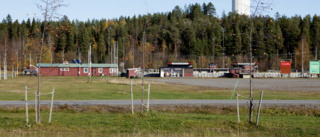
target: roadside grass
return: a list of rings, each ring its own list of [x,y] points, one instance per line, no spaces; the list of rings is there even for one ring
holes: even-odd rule
[[[75,136],[162,136],[247,136],[320,136],[320,128],[319,115],[314,115],[308,116],[304,114],[297,114],[291,115],[276,113],[272,113],[272,109],[261,114],[258,127],[247,122],[248,117],[246,108],[241,110],[241,123],[237,124],[237,118],[236,114],[227,112],[219,113],[213,111],[209,113],[200,112],[196,113],[184,112],[186,113],[167,111],[160,111],[154,110],[149,113],[145,112],[141,113],[136,111],[134,115],[126,113],[94,112],[96,111],[79,112],[60,108],[55,110],[53,114],[53,119],[51,124],[48,123],[48,111],[45,110],[41,112],[42,124],[36,125],[34,121],[34,110],[30,109],[29,114],[29,124],[25,124],[25,114],[24,109],[16,109],[10,110],[0,109],[0,136]],[[68,106],[63,107],[68,108]]]
[[[130,100],[130,79],[122,78],[109,78],[93,77],[93,83],[87,83],[87,77],[74,77],[44,76],[41,79],[41,93],[46,93],[51,92],[53,87],[55,87],[55,100]],[[233,90],[221,89],[206,87],[183,85],[171,84],[160,82],[154,82],[145,80],[145,89],[147,89],[147,84],[151,82],[151,93],[150,98],[153,99],[215,99],[227,100],[231,98]],[[8,80],[0,80],[0,100],[24,100],[24,85],[36,92],[37,88],[37,77],[21,76],[18,78],[8,78]],[[320,98],[320,94],[316,92],[307,92],[303,91],[299,92],[275,91],[264,91],[263,100],[317,100]],[[134,99],[141,99],[141,87],[135,85],[133,86],[134,94]],[[244,96],[249,96],[249,91],[237,90],[238,93]],[[28,91],[28,99],[30,100],[34,99],[34,92]],[[40,97],[43,100],[49,100],[51,99],[50,95],[45,95]],[[260,91],[254,91],[254,98],[258,99],[260,95]],[[134,84],[141,84],[141,79],[133,79]],[[145,97],[147,96],[147,92],[143,92]],[[233,99],[235,99],[235,95],[233,95]]]

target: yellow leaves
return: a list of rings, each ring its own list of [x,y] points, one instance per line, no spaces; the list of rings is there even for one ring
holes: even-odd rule
[[[103,25],[103,30],[106,30],[108,28],[109,24],[108,22],[104,22]]]
[[[52,54],[50,48],[46,47],[48,46],[43,46],[42,53],[43,51],[42,56],[42,61],[40,62],[45,63],[50,63],[51,62],[51,58]]]
[[[111,39],[111,45],[115,44],[117,42],[113,39]]]
[[[270,19],[269,22],[272,23],[273,23],[273,20]]]
[[[93,49],[96,50],[98,49],[98,45],[96,41],[95,42],[95,38],[92,38],[93,42]]]
[[[120,26],[123,27],[127,24],[126,23],[125,19],[121,19],[123,20],[120,20]]]

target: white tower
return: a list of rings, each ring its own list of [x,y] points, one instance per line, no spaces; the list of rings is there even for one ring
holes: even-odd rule
[[[250,16],[250,0],[232,0],[232,12],[237,12],[239,14],[243,14],[249,16]]]

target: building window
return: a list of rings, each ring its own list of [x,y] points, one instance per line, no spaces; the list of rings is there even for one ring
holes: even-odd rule
[[[102,73],[103,69],[102,68],[98,68],[98,73]]]
[[[69,71],[69,68],[60,68],[60,71]]]
[[[85,71],[82,72],[87,73],[88,73],[88,68],[84,68],[83,70]]]
[[[115,73],[115,68],[110,68],[109,71],[109,73]]]

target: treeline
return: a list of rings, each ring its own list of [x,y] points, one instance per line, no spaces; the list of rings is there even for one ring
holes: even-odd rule
[[[208,63],[215,61],[221,65],[221,56],[225,53],[227,62],[246,61],[249,55],[249,36],[251,19],[247,16],[233,13],[223,14],[221,18],[217,18],[215,8],[212,3],[205,4],[193,4],[183,8],[176,6],[172,11],[165,13],[158,13],[128,17],[121,17],[117,19],[108,20],[104,19],[96,20],[96,19],[84,21],[70,20],[65,16],[56,21],[50,21],[46,27],[45,34],[45,46],[43,50],[43,58],[42,62],[52,63],[60,63],[65,60],[77,59],[81,51],[81,62],[87,62],[87,54],[90,43],[92,43],[92,58],[94,63],[110,63],[114,58],[114,51],[117,51],[119,62],[124,62],[125,67],[142,67],[142,53],[145,52],[146,68],[157,68],[164,65],[169,61],[193,61],[196,67],[207,67]],[[277,13],[274,18],[267,16],[258,16],[254,18],[253,39],[252,41],[253,53],[256,62],[265,62],[265,66],[273,66],[279,60],[278,56],[289,59],[292,54],[298,63],[298,54],[301,53],[301,43],[306,46],[303,51],[308,54],[308,58],[316,58],[319,53],[320,37],[320,17],[316,15],[312,16],[308,15],[304,17],[298,16],[290,17],[282,16]],[[13,21],[9,14],[0,24],[0,59],[3,63],[5,48],[7,49],[7,57],[8,63],[13,65],[18,63],[20,67],[24,66],[24,63],[28,64],[30,55],[32,64],[35,64],[39,54],[39,50],[43,26],[43,22],[34,18],[19,22],[18,20]],[[270,65],[271,55],[277,55],[277,59]],[[144,42],[145,48],[144,52],[142,46]],[[117,46],[117,50],[113,49]]]

